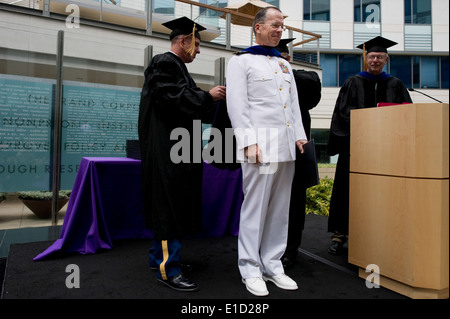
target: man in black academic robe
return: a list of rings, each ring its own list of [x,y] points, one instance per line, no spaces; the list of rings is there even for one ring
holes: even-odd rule
[[[188,280],[182,273],[179,260],[181,247],[180,241],[185,235],[198,233],[202,226],[202,207],[201,194],[202,190],[201,121],[210,122],[215,110],[214,102],[225,98],[225,87],[215,87],[208,92],[198,88],[188,71],[185,64],[193,61],[199,52],[200,36],[198,32],[205,28],[184,17],[163,24],[174,31],[169,35],[172,42],[170,52],[154,56],[145,72],[145,81],[141,95],[138,129],[142,163],[142,174],[143,202],[147,226],[153,230],[155,245],[150,254],[150,266],[157,268],[157,281],[177,290],[186,291],[198,291],[197,285]]]
[[[307,185],[305,172],[305,155],[296,150],[295,171],[292,185],[289,210],[289,217],[288,236],[286,249],[281,259],[285,269],[293,265],[297,257],[302,238],[302,234],[305,223]],[[311,140],[311,117],[309,111],[319,103],[321,98],[321,82],[317,73],[313,71],[299,70],[293,70],[296,84],[302,122],[308,140]],[[287,45],[296,38],[281,39],[276,48],[287,61],[291,60]]]
[[[409,93],[402,81],[384,72],[383,69],[389,58],[386,50],[397,43],[381,37],[377,37],[357,47],[367,52],[364,71],[347,79],[340,90],[335,106],[331,122],[330,135],[328,145],[329,156],[339,154],[330,204],[328,226],[328,232],[334,232],[328,252],[335,255],[343,254],[343,246],[347,239],[349,216],[349,181],[350,159],[350,109],[376,107],[381,102],[402,104],[403,103],[412,103]]]

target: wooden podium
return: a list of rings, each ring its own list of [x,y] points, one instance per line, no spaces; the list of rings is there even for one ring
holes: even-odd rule
[[[359,276],[365,279],[374,275],[365,271],[368,265],[376,265],[379,270],[379,285],[412,298],[449,298],[449,104],[431,103],[397,105],[385,107],[351,110],[349,242],[348,259],[349,263],[360,266]]]

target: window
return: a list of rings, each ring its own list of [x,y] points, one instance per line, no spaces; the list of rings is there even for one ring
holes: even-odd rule
[[[228,0],[200,0],[200,4],[201,3],[217,7],[221,8],[225,8],[228,4]],[[211,10],[201,7],[200,8],[200,15],[212,17],[210,16],[221,16],[223,13],[219,11]]]
[[[361,70],[361,66],[362,60],[361,55],[327,54],[321,54],[320,58],[322,71],[322,85],[325,87],[338,87],[342,86],[346,79],[349,77],[359,73]]]
[[[404,83],[407,88],[422,88],[449,89],[449,56],[444,56],[440,57],[436,56],[414,56],[390,55],[389,62],[382,70],[400,79]],[[325,87],[338,87],[342,86],[346,79],[351,76],[359,73],[362,69],[362,59],[361,55],[335,54],[320,54],[320,62],[322,70],[322,85]]]
[[[361,22],[376,23],[380,22],[380,12],[381,14],[380,5],[380,0],[354,0],[354,22]]]
[[[152,5],[153,11],[154,13],[158,13],[163,14],[172,15],[174,14],[175,0],[152,0],[153,2],[153,7]]]
[[[339,86],[342,86],[348,77],[352,76],[361,72],[361,55],[339,55]]]
[[[390,74],[395,77],[399,78],[405,85],[408,88],[412,87],[412,76],[411,57],[409,56],[390,56],[389,62],[390,64]]]
[[[448,66],[449,56],[442,57],[430,56],[394,56],[390,55],[390,74],[402,80],[406,87],[422,88],[449,89],[448,73],[449,65]]]
[[[404,0],[405,12],[405,24],[431,24],[431,0]]]
[[[447,56],[445,57],[441,57],[441,64],[440,74],[441,80],[440,78],[441,84],[441,88],[444,89],[449,89],[449,57]]]
[[[318,57],[317,53],[298,52],[295,52],[294,50],[293,56],[293,60],[296,61],[303,62],[307,63],[318,64]]]
[[[320,62],[322,70],[322,85],[325,87],[337,87],[338,80],[337,79],[338,75],[337,74],[337,55],[335,54],[321,54],[320,57]]]
[[[279,8],[280,7],[279,4],[279,0],[265,0],[264,2],[268,3],[275,6]]]
[[[439,57],[421,57],[421,69],[420,88],[439,88]]]
[[[304,16],[304,20],[326,21],[330,21],[330,0],[304,0],[303,4],[304,12],[303,10]]]
[[[412,71],[413,69],[412,73],[413,79],[412,78],[414,88],[420,88],[420,57],[418,56],[414,56],[412,59],[412,65],[413,63]]]

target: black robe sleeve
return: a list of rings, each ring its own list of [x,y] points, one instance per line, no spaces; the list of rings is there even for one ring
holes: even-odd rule
[[[140,103],[146,105],[151,105],[155,112],[166,118],[170,118],[173,122],[175,127],[180,124],[178,120],[184,121],[187,117],[191,120],[196,119],[200,119],[206,122],[210,122],[215,108],[212,97],[208,92],[201,89],[197,86],[189,74],[185,65],[178,57],[170,53],[166,53],[154,57],[151,62],[145,73],[145,81]]]
[[[236,151],[236,139],[232,129],[232,125],[228,115],[226,101],[219,101],[212,123],[212,128],[217,130],[220,134],[211,134],[208,145],[211,149],[209,151],[213,159],[214,160],[208,163],[215,167],[220,169],[235,170],[241,168],[241,163],[237,160]],[[231,133],[232,135],[231,143],[229,140]]]
[[[321,99],[321,88],[322,88],[320,79],[317,73],[313,71],[297,70],[293,70],[294,75],[296,84],[299,102],[303,125],[307,137],[309,141],[311,137],[311,118],[309,110],[317,106]]]
[[[356,98],[356,88],[357,86],[354,82],[353,78],[348,78],[341,88],[336,102],[332,117],[328,145],[328,155],[335,155],[339,153],[349,139],[350,125],[350,109],[355,108]]]

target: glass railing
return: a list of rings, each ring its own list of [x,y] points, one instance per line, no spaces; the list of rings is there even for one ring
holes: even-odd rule
[[[217,1],[212,4],[203,4],[198,1],[184,0],[0,0],[0,4],[24,7],[40,11],[45,16],[66,16],[68,23],[85,22],[102,22],[110,26],[125,27],[133,32],[143,32],[147,34],[162,33],[170,33],[168,29],[160,24],[177,17],[186,16],[206,27],[205,35],[202,40],[221,45],[227,48],[236,47],[246,47],[252,44],[254,40],[251,25],[253,17],[234,9],[228,9],[226,5],[227,1]],[[296,38],[294,45],[300,48],[304,47],[309,50],[318,48],[317,40],[323,37],[319,34],[288,26],[283,35],[284,38],[291,37]]]

